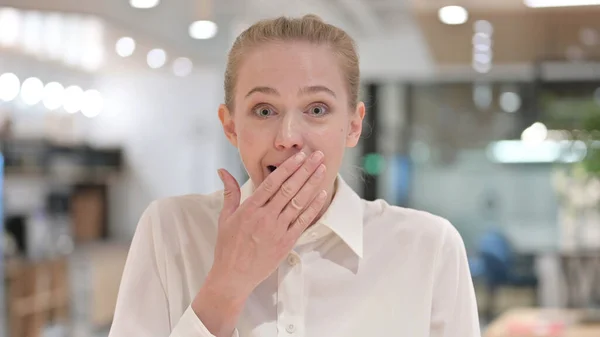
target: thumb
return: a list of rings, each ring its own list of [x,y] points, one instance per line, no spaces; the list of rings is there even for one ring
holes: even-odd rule
[[[240,204],[241,195],[240,186],[236,180],[227,170],[223,169],[219,169],[218,172],[220,178],[223,183],[224,187],[224,201],[223,208],[220,215],[226,218],[233,214]]]

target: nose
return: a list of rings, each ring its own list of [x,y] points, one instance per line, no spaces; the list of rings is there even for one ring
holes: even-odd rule
[[[286,113],[281,120],[281,125],[280,123],[279,128],[275,142],[275,146],[277,150],[298,149],[302,149],[303,145],[303,141],[302,132],[301,122],[297,116],[293,113]]]

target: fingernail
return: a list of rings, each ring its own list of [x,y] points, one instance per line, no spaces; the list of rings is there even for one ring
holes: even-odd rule
[[[296,155],[294,159],[295,162],[298,163],[302,162],[306,157],[306,154],[303,152],[301,152],[297,154]]]
[[[318,195],[317,197],[319,201],[321,201],[325,200],[326,196],[327,196],[327,192],[324,190],[322,190]]]
[[[223,174],[221,169],[218,169],[217,172],[219,176],[222,181],[224,180]]]
[[[321,164],[317,169],[315,174],[316,176],[317,177],[321,177],[324,173],[326,168],[325,165]]]
[[[316,162],[321,160],[324,156],[324,154],[320,151],[316,151],[318,152],[313,153],[313,155],[312,159]]]

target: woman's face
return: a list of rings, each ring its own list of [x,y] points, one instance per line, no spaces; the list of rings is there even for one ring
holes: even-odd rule
[[[223,104],[218,111],[226,134],[231,143],[238,148],[242,161],[256,187],[271,173],[270,167],[279,165],[291,156],[301,151],[310,154],[319,150],[323,152],[327,173],[322,188],[330,192],[341,164],[345,148],[355,146],[360,136],[365,109],[362,103],[351,109],[348,103],[348,93],[344,75],[341,70],[338,59],[328,47],[305,43],[271,43],[260,46],[245,54],[238,70],[236,88],[234,95],[234,111],[229,111]]]

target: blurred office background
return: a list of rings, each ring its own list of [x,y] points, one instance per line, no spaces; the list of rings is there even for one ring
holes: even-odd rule
[[[600,337],[600,35],[600,1],[578,0],[433,1],[429,0],[103,0],[0,0],[0,139],[3,168],[1,212],[3,216],[0,269],[0,336],[105,336],[110,325],[122,269],[139,216],[151,200],[171,195],[209,192],[222,188],[215,171],[224,166],[242,180],[246,177],[236,152],[223,137],[216,113],[223,96],[222,83],[227,50],[238,33],[260,18],[313,13],[347,30],[358,41],[363,79],[361,95],[368,105],[367,123],[360,146],[348,151],[341,175],[366,199],[382,198],[393,204],[426,210],[448,218],[463,235],[477,292],[484,335],[490,337],[544,336]]]

